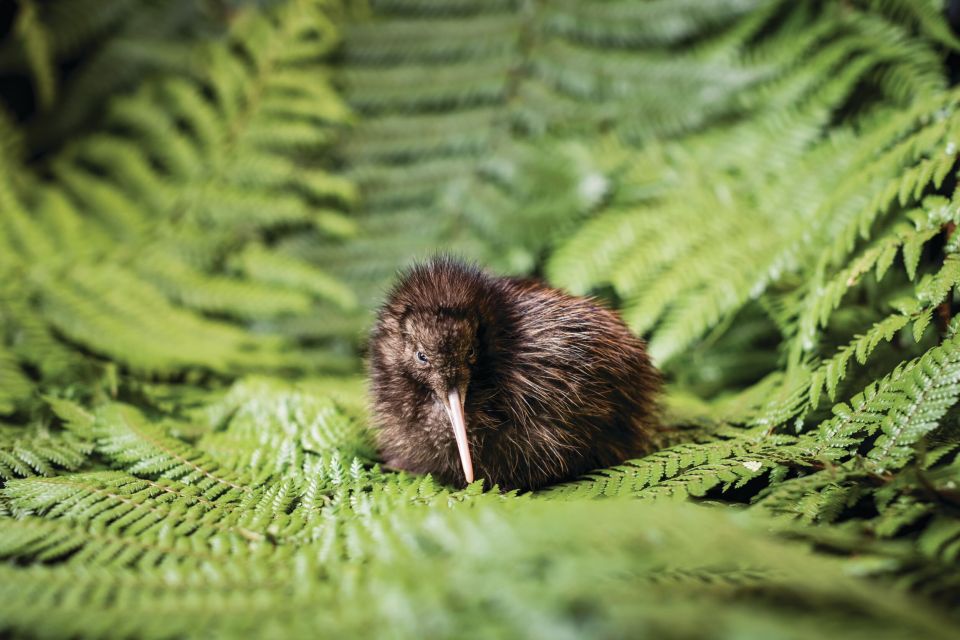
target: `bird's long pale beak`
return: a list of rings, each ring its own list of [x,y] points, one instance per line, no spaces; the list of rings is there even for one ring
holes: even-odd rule
[[[458,388],[453,388],[448,391],[445,407],[454,432],[465,477],[468,484],[474,482],[474,475],[472,461],[467,436],[463,404]]]

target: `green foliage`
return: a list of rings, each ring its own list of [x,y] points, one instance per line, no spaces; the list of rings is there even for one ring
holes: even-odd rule
[[[872,603],[885,592],[846,575],[838,560],[813,556],[800,546],[766,538],[763,522],[713,509],[615,501],[560,503],[481,493],[479,486],[452,493],[425,479],[385,474],[357,457],[351,463],[340,452],[357,440],[340,411],[326,412],[328,440],[319,452],[309,438],[298,438],[278,451],[297,450],[297,456],[272,460],[274,474],[252,479],[241,472],[249,466],[237,457],[226,466],[217,433],[246,432],[253,413],[280,402],[301,429],[317,424],[316,398],[259,379],[238,383],[225,397],[204,408],[209,436],[192,446],[165,433],[176,427],[149,420],[126,405],[104,407],[95,424],[95,452],[116,469],[9,481],[2,494],[11,516],[0,520],[0,555],[18,562],[4,566],[3,620],[11,629],[45,635],[129,635],[167,637],[185,634],[311,633],[319,629],[352,636],[473,635],[468,625],[480,623],[487,632],[549,636],[614,631],[640,625],[672,638],[695,633],[709,637],[777,629],[787,620],[800,626],[797,637],[817,625],[837,626],[851,608],[863,614],[857,633],[888,638],[915,633],[948,638],[936,613],[902,600],[878,611]],[[835,601],[812,618],[795,607],[800,602]],[[698,593],[696,608],[677,605],[679,593]],[[293,427],[274,420],[263,427],[277,437]],[[257,457],[257,443],[245,447]]]
[[[746,482],[767,472],[781,460],[800,465],[803,457],[790,451],[795,439],[788,436],[766,437],[761,434],[749,434],[717,439],[707,443],[682,443],[652,454],[642,459],[629,461],[626,465],[600,471],[594,476],[546,490],[544,496],[576,499],[595,496],[633,496],[652,499],[702,497],[715,487],[725,491],[743,486]]]
[[[957,199],[958,95],[948,72],[959,45],[938,0],[793,3],[785,0],[525,2],[512,0],[199,2],[38,0],[19,2],[0,44],[0,71],[32,87],[32,107],[3,94],[0,137],[0,634],[28,637],[775,637],[954,638],[960,625],[953,605],[960,594],[960,339],[955,290],[960,281],[960,206]],[[530,494],[502,493],[481,481],[459,491],[378,465],[358,357],[371,312],[396,268],[444,248],[508,273],[534,274],[617,307],[634,331],[644,334],[669,383],[661,404],[668,443],[658,452]]]
[[[66,0],[62,2],[29,1],[21,3],[12,35],[0,44],[0,69],[8,72],[29,70],[33,98],[40,106],[28,123],[27,132],[33,149],[47,151],[62,143],[63,139],[94,119],[103,101],[112,94],[129,88],[145,75],[187,64],[190,56],[181,44],[213,38],[223,33],[233,9],[226,3],[207,0],[172,5],[158,0]],[[61,64],[72,67],[69,73],[61,73]]]
[[[377,568],[354,578],[332,563],[320,565],[305,552],[298,558],[273,558],[249,553],[231,559],[230,572],[195,572],[186,568],[85,570],[65,564],[45,571],[37,567],[13,575],[5,569],[3,595],[16,603],[15,621],[40,633],[85,632],[166,637],[187,633],[239,635],[271,633],[308,635],[319,632],[354,637],[375,637],[383,633],[404,637],[482,635],[464,623],[480,623],[495,634],[552,637],[557,635],[616,634],[619,628],[643,629],[669,637],[719,637],[776,632],[786,620],[792,631],[780,637],[803,637],[817,629],[837,629],[838,612],[848,607],[865,613],[864,624],[849,637],[948,637],[929,611],[906,609],[906,603],[876,610],[873,601],[884,596],[841,572],[833,561],[764,539],[755,527],[703,509],[651,508],[611,501],[606,503],[531,506],[511,517],[487,504],[471,510],[407,513],[404,531],[382,530],[380,539],[391,551],[374,558]],[[745,549],[744,566],[716,562],[716,555]],[[61,586],[73,583],[81,596],[58,608],[50,605],[64,595]],[[723,530],[706,550],[690,530]],[[89,611],[126,612],[113,627]],[[798,606],[828,602],[814,621]],[[693,610],[680,604],[679,594],[696,594],[699,606]],[[524,586],[528,592],[521,605],[504,585]],[[683,559],[667,574],[660,563],[664,557]],[[590,523],[599,520],[615,523],[601,530]],[[106,574],[114,577],[109,589],[99,582]],[[767,593],[745,602],[743,592]],[[547,598],[540,584],[550,584],[553,597]],[[350,604],[363,599],[362,610]],[[758,600],[769,606],[757,611]]]
[[[9,180],[0,221],[9,244],[3,266],[8,282],[0,291],[6,348],[1,371],[11,382],[1,407],[7,413],[23,399],[25,383],[15,360],[43,368],[61,337],[99,357],[112,360],[137,373],[168,376],[199,367],[222,375],[245,369],[343,367],[336,360],[297,350],[295,341],[267,324],[256,335],[235,325],[232,320],[270,322],[279,317],[312,315],[323,301],[350,310],[355,301],[349,288],[313,266],[281,252],[275,242],[292,229],[318,236],[342,238],[353,230],[341,210],[356,198],[351,184],[321,168],[317,155],[349,115],[327,81],[322,59],[337,42],[332,25],[313,4],[303,1],[263,15],[250,11],[237,15],[228,40],[195,46],[190,70],[144,82],[135,93],[111,99],[98,130],[74,140],[48,162],[49,174]]]
[[[828,267],[846,259],[858,233],[868,236],[874,219],[899,195],[901,206],[920,199],[928,187],[939,188],[956,159],[951,146],[953,94],[940,91],[939,61],[892,25],[835,6],[816,18],[797,6],[790,20],[756,38],[753,31],[737,32],[733,47],[744,52],[730,66],[740,70],[778,68],[779,74],[761,77],[745,90],[734,124],[698,131],[644,150],[620,179],[625,198],[586,225],[555,253],[547,267],[553,279],[579,292],[608,284],[625,303],[624,317],[637,331],[652,331],[651,352],[663,361],[680,353],[738,309],[799,268],[815,269],[809,292],[790,309],[799,352],[808,351],[813,323],[825,324],[831,310],[864,271],[882,257],[887,265],[895,258],[889,243],[877,242],[871,252],[825,283]],[[876,114],[869,113],[869,103],[856,105],[864,113],[838,127],[835,114],[849,108],[852,91],[867,85],[886,98],[875,103]],[[795,27],[811,19],[818,26],[806,29],[810,37],[796,38]],[[897,114],[889,110],[909,96],[915,105]],[[936,233],[936,222],[918,223],[918,232]],[[844,64],[845,55],[862,50],[856,64]],[[854,136],[864,139],[864,146],[847,143]],[[741,238],[737,243],[716,241],[728,237]],[[902,244],[923,242],[902,236]],[[673,234],[677,224],[688,231]],[[806,63],[791,64],[799,55]],[[824,79],[811,83],[810,75]],[[752,171],[760,157],[763,165]]]
[[[58,470],[74,470],[83,467],[92,448],[89,443],[68,433],[53,433],[48,429],[38,425],[22,426],[0,425],[0,479],[5,481],[20,477],[41,476],[55,476]]]

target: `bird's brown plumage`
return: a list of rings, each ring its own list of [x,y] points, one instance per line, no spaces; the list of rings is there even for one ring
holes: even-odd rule
[[[444,398],[448,389],[458,388],[463,401],[467,437],[476,477],[506,489],[533,489],[649,452],[656,432],[656,399],[661,379],[647,357],[643,342],[630,332],[616,314],[588,298],[576,297],[533,281],[496,277],[451,258],[436,258],[404,273],[381,308],[370,342],[370,372],[373,409],[381,451],[388,465],[418,473],[431,473],[446,483],[464,486],[465,472]]]

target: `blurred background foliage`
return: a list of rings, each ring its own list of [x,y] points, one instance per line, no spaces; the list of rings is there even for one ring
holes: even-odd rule
[[[809,637],[812,633],[871,638],[956,637],[960,596],[960,349],[955,292],[960,276],[956,171],[960,140],[956,8],[936,0],[785,1],[281,0],[17,0],[0,8],[0,577],[0,629],[24,637],[344,636],[349,637]],[[365,410],[361,354],[372,311],[396,270],[438,250],[454,251],[502,273],[527,274],[608,301],[648,343],[670,384],[663,406],[674,444],[650,456],[530,495],[502,494],[478,483],[461,492],[379,468]]]

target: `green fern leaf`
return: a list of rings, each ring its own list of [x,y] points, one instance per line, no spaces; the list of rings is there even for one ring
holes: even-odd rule
[[[921,358],[905,368],[898,378],[894,392],[902,394],[902,398],[892,407],[881,424],[882,433],[866,455],[881,470],[901,468],[915,456],[915,447],[919,440],[938,426],[941,418],[960,396],[960,350],[955,339],[950,339],[940,346],[930,350]]]

